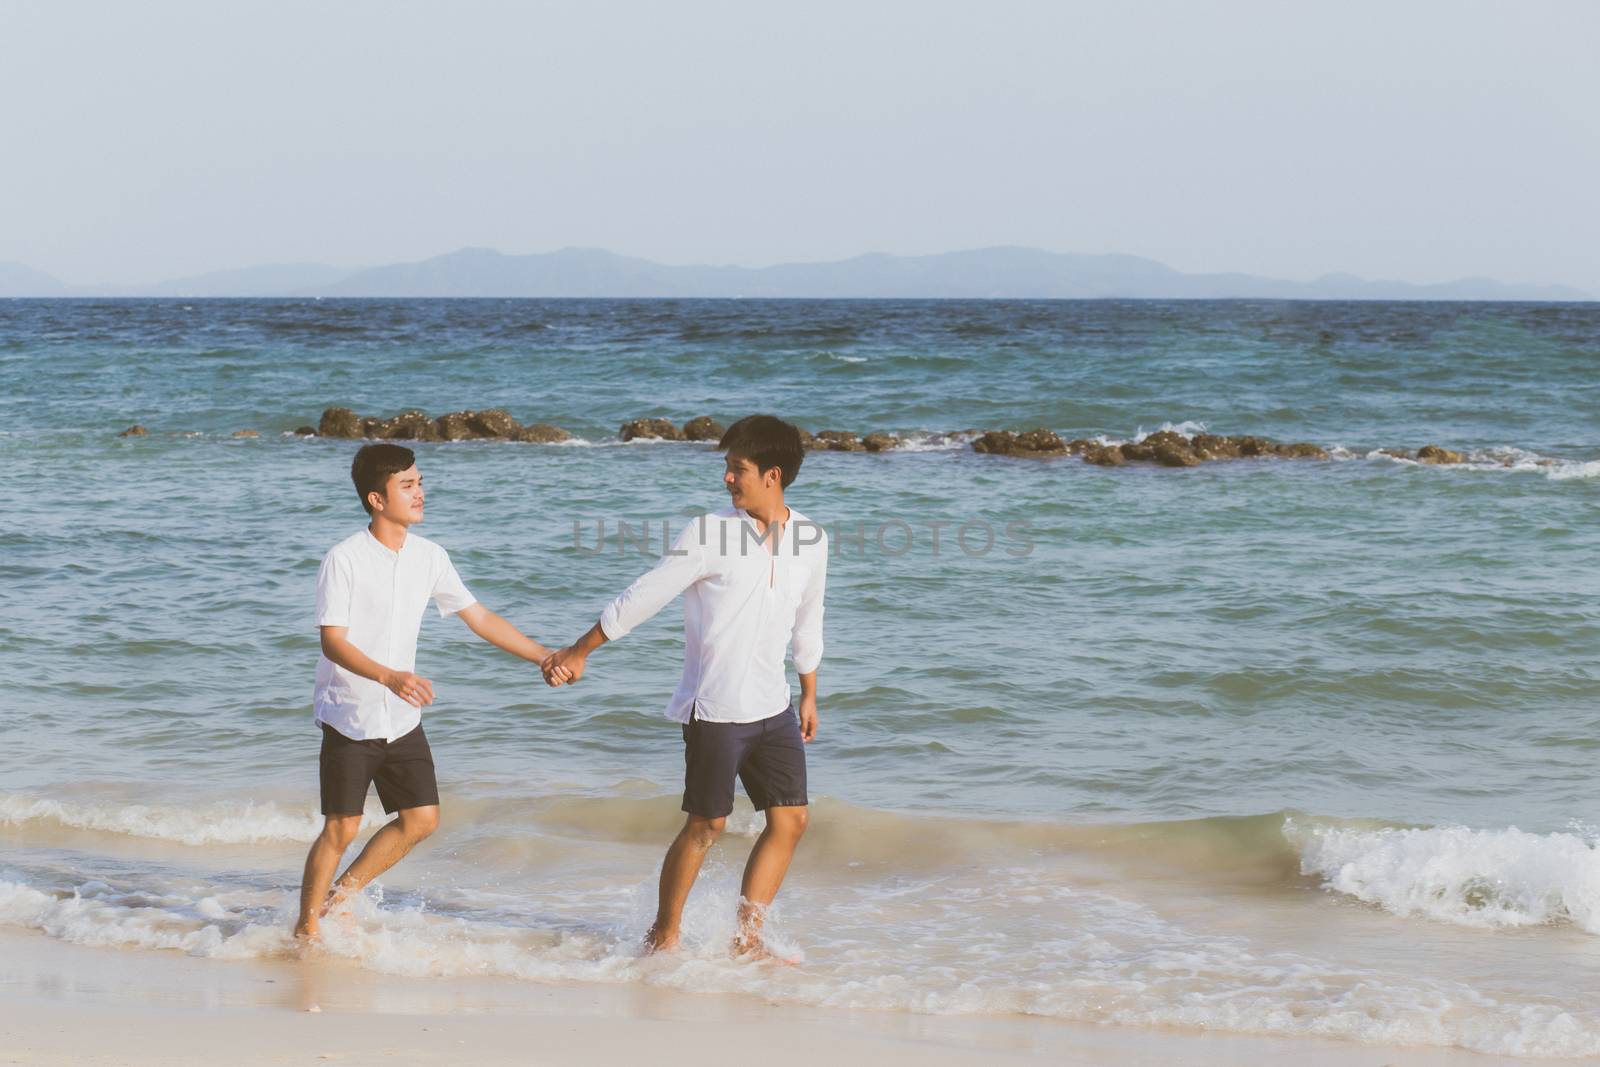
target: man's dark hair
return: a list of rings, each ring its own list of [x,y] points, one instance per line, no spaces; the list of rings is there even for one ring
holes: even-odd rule
[[[719,448],[724,451],[734,452],[753,461],[760,473],[777,466],[780,470],[781,485],[785,488],[789,487],[797,475],[804,457],[804,451],[799,430],[793,425],[774,416],[763,414],[757,414],[742,418],[727,428],[719,443]]]
[[[387,443],[366,444],[358,450],[352,463],[351,476],[363,507],[369,515],[373,512],[367,496],[372,492],[385,493],[389,476],[409,469],[415,462],[414,453],[409,448]]]

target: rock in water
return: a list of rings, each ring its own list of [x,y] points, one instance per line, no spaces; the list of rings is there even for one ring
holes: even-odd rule
[[[1313,443],[1303,442],[1301,443],[1287,444],[1279,446],[1278,454],[1284,458],[1297,459],[1303,458],[1318,459],[1328,459],[1328,452],[1320,446]]]
[[[1065,445],[1057,434],[1047,429],[1037,428],[1017,435],[1017,444],[1024,455],[1047,455],[1064,454]]]
[[[726,428],[721,424],[708,416],[701,416],[691,419],[682,426],[682,435],[685,440],[692,441],[706,441],[719,442]]]
[[[447,441],[458,441],[472,438],[474,433],[469,423],[472,412],[451,412],[440,416],[434,420],[435,430],[440,440]]]
[[[563,429],[549,424],[539,423],[528,426],[521,427],[514,436],[515,441],[530,443],[555,443],[565,441],[571,438],[571,434]]]
[[[322,414],[317,432],[319,436],[348,439],[354,439],[362,436],[363,420],[348,408],[334,407],[325,410]]]
[[[979,436],[972,445],[975,452],[1022,457],[1041,457],[1066,454],[1068,446],[1052,431],[1041,428],[1014,435],[1008,431],[988,431]]]
[[[632,420],[623,424],[619,432],[622,440],[629,441],[638,438],[656,438],[672,441],[683,440],[682,432],[670,421],[664,418],[648,418]]]
[[[983,433],[972,442],[972,447],[975,452],[986,454],[1008,455],[1016,453],[1016,435],[1008,431],[988,431]]]
[[[1204,461],[1211,461],[1238,458],[1241,454],[1240,448],[1237,442],[1230,438],[1212,434],[1197,434],[1190,441],[1190,446],[1198,457]]]
[[[1155,446],[1153,458],[1159,464],[1170,467],[1196,467],[1202,462],[1186,441],[1180,438],[1181,444],[1175,444],[1165,441]]]
[[[1462,452],[1446,449],[1436,445],[1428,444],[1418,450],[1417,459],[1422,463],[1438,465],[1447,464],[1457,464],[1466,462],[1466,456]]]
[[[139,424],[134,424],[118,434],[119,437],[131,437],[144,436],[148,434],[148,430],[143,426]]]
[[[1238,435],[1228,439],[1238,450],[1238,454],[1243,457],[1255,457],[1277,455],[1277,447],[1274,443],[1267,439],[1251,435]]]
[[[1153,449],[1158,449],[1164,446],[1186,449],[1191,447],[1190,440],[1175,431],[1169,430],[1162,430],[1147,435],[1142,443]]]
[[[511,439],[522,426],[504,409],[494,408],[468,414],[468,425],[475,435],[484,438]]]
[[[424,441],[437,440],[439,435],[434,420],[419,410],[409,410],[400,413],[389,419],[374,420],[374,425],[365,428],[369,431],[367,436],[391,440],[411,440]]]
[[[813,447],[817,450],[854,452],[865,450],[859,438],[853,432],[828,430],[819,432],[815,435]]]
[[[899,447],[902,443],[900,438],[889,434],[881,433],[869,433],[862,440],[862,444],[866,451],[875,453],[891,450]]]

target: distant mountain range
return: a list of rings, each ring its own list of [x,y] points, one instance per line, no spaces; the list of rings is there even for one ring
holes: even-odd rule
[[[573,297],[700,298],[1221,299],[1590,301],[1596,298],[1572,287],[1521,285],[1474,277],[1428,285],[1329,274],[1304,283],[1235,273],[1189,274],[1137,256],[1066,254],[1021,247],[995,247],[923,256],[898,256],[876,253],[834,262],[786,264],[761,268],[722,266],[670,266],[595,249],[569,248],[545,254],[507,255],[490,249],[470,248],[420,261],[349,270],[317,264],[272,264],[187,277],[148,286],[76,287],[17,263],[0,263],[0,297]]]

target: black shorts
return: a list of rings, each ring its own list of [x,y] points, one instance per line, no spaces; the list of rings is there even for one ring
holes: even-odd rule
[[[706,818],[726,817],[733,809],[735,777],[739,779],[757,811],[776,806],[803,806],[808,803],[805,751],[798,717],[792,706],[772,717],[749,723],[708,722],[694,718],[683,726],[686,770],[682,811]]]
[[[431,749],[421,725],[391,743],[383,739],[356,740],[349,738],[322,722],[323,738],[320,756],[321,811],[325,815],[357,815],[363,811],[369,785],[375,781],[379,797],[386,813],[439,804],[439,797]]]

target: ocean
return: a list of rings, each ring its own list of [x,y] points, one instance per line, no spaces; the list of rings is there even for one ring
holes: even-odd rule
[[[712,445],[619,438],[625,420],[777,413],[805,427],[902,435],[892,452],[808,454],[789,502],[833,531],[818,738],[809,751],[814,819],[770,921],[794,968],[737,964],[725,957],[743,855],[761,820],[742,799],[690,902],[682,954],[641,958],[660,857],[680,821],[681,739],[661,714],[681,664],[679,607],[595,654],[579,686],[549,691],[535,670],[430,613],[417,657],[439,698],[425,713],[443,790],[443,828],[328,929],[328,951],[353,965],[422,982],[458,975],[657,986],[882,1012],[998,1015],[1446,1046],[1527,1058],[1600,1055],[1600,305],[1202,301],[0,301],[0,460],[12,488],[0,534],[0,924],[114,952],[151,948],[226,961],[286,956],[304,847],[317,830],[314,579],[322,553],[365,521],[347,475],[356,442],[294,434],[333,405],[370,415],[497,408],[574,434],[560,445],[475,441],[415,444],[430,496],[421,533],[445,546],[476,596],[547,645],[568,643],[661,551],[663,531],[726,502]],[[1165,428],[1316,443],[1328,458],[1224,460],[1186,469],[977,454],[972,431],[1035,428],[1117,443]],[[1464,452],[1465,463],[1434,466],[1383,453],[1432,444]]]

